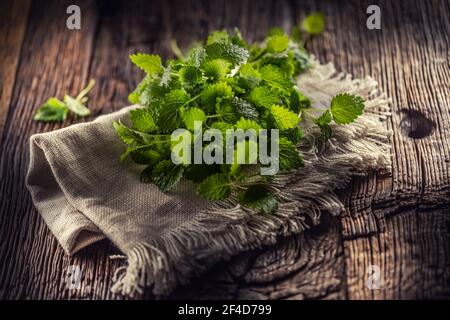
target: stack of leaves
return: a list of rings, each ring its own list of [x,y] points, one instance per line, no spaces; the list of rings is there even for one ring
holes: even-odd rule
[[[242,205],[260,213],[272,213],[278,209],[277,195],[271,192],[270,183],[272,177],[259,175],[258,164],[174,164],[171,159],[171,133],[181,127],[193,131],[193,121],[201,121],[203,130],[215,128],[224,132],[228,129],[279,129],[279,163],[280,171],[298,170],[303,164],[301,155],[296,147],[303,135],[301,121],[311,108],[311,101],[296,87],[296,79],[310,64],[309,55],[299,42],[285,34],[279,29],[274,29],[263,42],[249,45],[236,29],[232,35],[224,31],[217,31],[210,34],[205,43],[194,47],[184,56],[178,49],[178,58],[163,65],[158,55],[142,54],[131,55],[132,62],[146,73],[145,77],[129,97],[130,101],[144,107],[130,111],[131,127],[115,121],[114,126],[127,148],[121,160],[129,156],[137,163],[147,165],[141,175],[141,181],[155,184],[164,192],[171,190],[183,177],[197,183],[197,192],[206,199],[215,200],[225,199],[234,192]],[[332,136],[330,123],[345,124],[352,122],[364,109],[364,100],[346,93],[334,96],[329,109],[319,111],[321,115],[313,120],[321,130],[324,142]]]

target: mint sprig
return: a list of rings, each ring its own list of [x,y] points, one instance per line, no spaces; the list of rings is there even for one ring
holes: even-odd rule
[[[90,115],[90,110],[85,106],[88,100],[87,95],[92,88],[95,84],[95,80],[91,80],[87,86],[87,87],[82,90],[79,95],[74,98],[66,94],[64,97],[63,101],[59,100],[58,98],[54,97],[49,98],[45,103],[38,108],[34,117],[34,120],[38,121],[49,122],[61,122],[65,120],[70,111],[76,115],[80,117],[85,117]]]

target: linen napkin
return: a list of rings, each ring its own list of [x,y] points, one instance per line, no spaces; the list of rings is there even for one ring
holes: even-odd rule
[[[279,237],[301,232],[310,226],[319,223],[321,213],[337,215],[345,208],[334,191],[345,186],[354,174],[365,174],[371,170],[390,169],[390,158],[386,120],[389,115],[388,99],[377,88],[376,82],[369,78],[358,80],[336,72],[333,64],[321,65],[315,62],[313,66],[298,79],[298,87],[316,106],[327,108],[333,96],[341,91],[360,95],[366,99],[365,113],[352,124],[344,126],[333,125],[333,136],[325,146],[320,142],[318,129],[311,127],[298,147],[304,156],[305,167],[297,171],[277,176],[272,186],[280,202],[278,213],[271,215],[261,215],[239,205],[235,194],[225,201],[209,202],[197,195],[193,184],[184,180],[170,192],[162,193],[155,185],[140,183],[139,176],[142,166],[129,162],[122,164],[117,160],[125,147],[113,129],[112,122],[116,119],[128,124],[128,111],[139,106],[132,106],[98,118],[92,122],[73,125],[56,131],[33,135],[30,140],[30,164],[26,182],[36,208],[68,256],[106,236],[127,256],[127,265],[118,270],[117,278],[112,288],[113,292],[132,296],[149,286],[155,295],[167,295],[178,285],[188,283],[190,278],[217,263],[242,251],[274,243]]]

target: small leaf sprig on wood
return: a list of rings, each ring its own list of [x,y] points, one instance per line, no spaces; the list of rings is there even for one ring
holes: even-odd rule
[[[59,100],[58,98],[54,97],[49,98],[45,103],[38,108],[33,119],[37,121],[50,122],[61,122],[65,120],[70,111],[76,115],[80,117],[85,117],[90,115],[90,110],[85,106],[88,100],[87,95],[92,88],[95,84],[95,80],[90,80],[87,86],[74,98],[66,94],[64,97],[63,101]]]
[[[121,159],[130,156],[135,162],[146,166],[141,175],[141,181],[156,184],[163,192],[170,191],[183,177],[197,184],[197,193],[209,200],[222,200],[235,193],[241,205],[260,213],[269,214],[275,212],[278,207],[277,195],[272,192],[270,186],[270,177],[255,174],[258,164],[178,164],[171,162],[171,133],[180,127],[192,131],[194,122],[201,121],[204,128],[216,128],[223,132],[227,129],[278,129],[280,133],[279,146],[279,163],[281,171],[299,170],[304,163],[296,145],[301,141],[303,134],[301,123],[303,111],[311,109],[311,102],[296,86],[296,78],[310,66],[310,57],[303,47],[279,29],[273,29],[264,42],[249,45],[237,29],[231,34],[225,31],[217,31],[210,34],[205,43],[194,47],[185,55],[174,45],[178,58],[163,64],[159,55],[143,54],[130,55],[131,61],[146,73],[145,77],[129,97],[130,102],[144,106],[130,111],[131,128],[120,122],[114,122],[115,129],[127,147]],[[359,97],[344,93],[334,97],[328,110],[319,117],[314,119],[314,123],[321,129],[323,141],[333,136],[330,123],[347,124],[355,120],[363,111],[364,101]]]

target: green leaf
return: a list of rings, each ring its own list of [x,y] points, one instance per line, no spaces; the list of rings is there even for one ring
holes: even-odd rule
[[[188,130],[194,130],[194,123],[195,121],[199,121],[203,123],[206,119],[206,116],[202,109],[196,108],[190,108],[182,113],[181,116]]]
[[[305,96],[296,89],[291,89],[291,94],[289,98],[289,109],[296,113],[298,113],[303,109],[310,107],[311,103],[311,101]]]
[[[81,117],[84,117],[90,115],[90,110],[83,104],[81,100],[75,99],[68,95],[64,95],[64,102],[67,107],[71,111],[77,115]]]
[[[165,160],[158,163],[154,168],[151,174],[151,180],[162,192],[166,192],[175,186],[179,182],[182,177],[183,173],[183,165],[176,165],[170,160]]]
[[[274,104],[278,103],[279,101],[279,96],[270,90],[268,87],[264,86],[258,86],[251,90],[251,91],[248,98],[250,102],[254,104],[259,107],[265,108],[269,108]]]
[[[130,110],[130,118],[132,122],[133,126],[134,129],[142,132],[149,133],[157,129],[154,118],[153,117],[152,111],[148,108],[140,108],[138,109]]]
[[[239,65],[245,63],[249,57],[249,53],[246,49],[234,44],[227,42],[216,42],[205,46],[206,53],[208,59],[223,59],[228,61],[235,65]]]
[[[316,12],[309,15],[303,20],[302,25],[303,30],[312,35],[317,35],[323,32],[325,28],[325,17],[323,13],[319,12]]]
[[[134,132],[120,122],[116,121],[114,121],[113,124],[114,128],[120,137],[123,142],[128,145],[131,145],[136,140],[136,136]]]
[[[155,141],[154,140],[153,136],[148,134],[131,129],[122,124],[120,121],[114,121],[113,126],[116,131],[122,140],[125,144],[134,146],[137,144],[144,145],[142,144],[147,144],[153,141]]]
[[[133,151],[130,152],[130,155],[134,162],[140,164],[153,165],[153,166],[161,159],[162,155],[156,150],[154,150],[153,146],[149,146],[148,148],[144,148]]]
[[[198,84],[202,81],[202,74],[199,68],[192,66],[187,66],[182,68],[181,68],[179,72],[181,80],[181,81],[184,85],[188,87],[192,87]]]
[[[216,129],[220,130],[223,134],[226,134],[226,130],[230,129],[234,129],[234,126],[231,124],[227,122],[222,121],[219,121],[212,123],[210,127]]]
[[[270,29],[268,35],[270,36],[268,37],[277,36],[283,36],[285,34],[283,29],[280,27],[274,27]]]
[[[256,121],[249,119],[248,119],[241,117],[239,121],[235,124],[236,129],[241,129],[245,131],[245,130],[250,129],[254,129],[258,133],[261,128],[262,130],[262,128]]]
[[[138,104],[140,101],[140,96],[144,91],[150,82],[152,77],[146,76],[137,86],[134,90],[134,91],[129,94],[128,99],[131,103],[136,104]]]
[[[202,65],[206,58],[206,50],[202,47],[195,47],[190,54],[189,59],[189,63],[198,68]]]
[[[154,167],[154,166],[149,165],[141,172],[140,177],[140,182],[143,183],[150,183],[152,182],[151,177]]]
[[[286,137],[294,144],[298,144],[301,140],[303,137],[303,132],[300,126],[294,126],[296,127],[286,130],[282,131],[281,134]]]
[[[159,110],[159,114],[156,123],[157,126],[163,133],[170,132],[180,127],[180,112],[179,108],[188,104],[190,100],[190,97],[185,90],[180,89],[176,89],[169,92],[164,98],[161,103],[163,107]]]
[[[272,105],[270,111],[271,119],[273,122],[276,128],[283,130],[289,129],[293,128],[298,125],[299,121],[298,115],[289,110],[283,107],[276,105]]]
[[[148,75],[152,75],[157,74],[162,72],[163,70],[161,63],[161,59],[159,55],[154,55],[138,53],[139,54],[134,54],[130,55],[130,58],[133,63],[142,70],[146,72]]]
[[[203,197],[209,200],[219,200],[227,198],[231,193],[231,188],[230,183],[226,174],[221,173],[219,174],[215,174],[210,176],[205,179],[198,185],[197,189],[197,193]]]
[[[279,166],[282,171],[297,169],[303,166],[303,160],[294,144],[285,137],[280,137],[279,144]]]
[[[226,78],[226,77],[230,71],[230,63],[227,61],[223,59],[216,59],[212,60],[209,60],[205,62],[202,66],[202,70],[203,70],[206,77],[210,80],[214,82],[220,81]]]
[[[238,116],[236,113],[235,108],[231,100],[227,98],[226,99],[220,98],[218,98],[216,104],[216,113],[219,119],[226,122],[233,123],[238,120]]]
[[[237,114],[246,118],[257,120],[259,116],[259,114],[256,108],[251,104],[245,100],[237,97],[233,97],[231,101]]]
[[[362,114],[364,107],[364,99],[358,96],[353,95],[346,93],[342,93],[334,96],[331,102],[331,111],[333,118],[334,122],[338,124],[347,124],[353,122],[358,116]]]
[[[332,120],[332,116],[330,111],[328,110],[325,111],[325,112],[314,121],[317,125],[321,126],[325,124],[329,124]]]
[[[256,87],[254,86],[258,85],[261,80],[261,75],[251,64],[247,63],[242,66],[241,67],[239,71],[240,75],[245,82],[248,87],[251,88]]]
[[[185,175],[184,173],[185,178],[192,181],[196,183],[198,183],[202,181],[209,176],[218,173],[220,173],[220,165],[212,164],[214,165],[198,164],[190,164],[185,170]]]
[[[269,191],[263,186],[259,185],[255,185],[250,187],[244,192],[240,193],[239,198],[239,202],[244,206],[253,209],[259,213],[268,214],[272,214],[277,211],[278,207],[278,201],[275,195]]]
[[[34,120],[38,121],[49,122],[61,122],[65,120],[67,116],[69,110],[63,102],[56,98],[52,97],[47,100],[43,105],[38,108],[34,117]]]
[[[201,100],[206,109],[210,114],[215,109],[217,98],[230,98],[233,94],[233,90],[229,85],[224,82],[219,82],[209,85],[207,85],[204,89],[201,94]]]
[[[267,43],[267,48],[269,52],[279,53],[284,51],[288,48],[289,40],[288,36],[287,36],[283,34],[277,34],[279,35],[274,35],[268,38]]]
[[[219,42],[227,42],[229,39],[229,34],[225,31],[214,31],[208,36],[207,43],[208,45]]]
[[[329,124],[332,120],[332,115],[330,111],[326,110],[322,115],[317,118],[314,122],[320,127],[321,131],[321,138],[323,141],[327,141],[331,136],[332,134],[332,130]]]
[[[273,65],[269,64],[261,68],[260,71],[262,79],[267,82],[269,86],[270,86],[283,91],[289,91],[293,86],[293,82],[285,74],[281,69]]]

